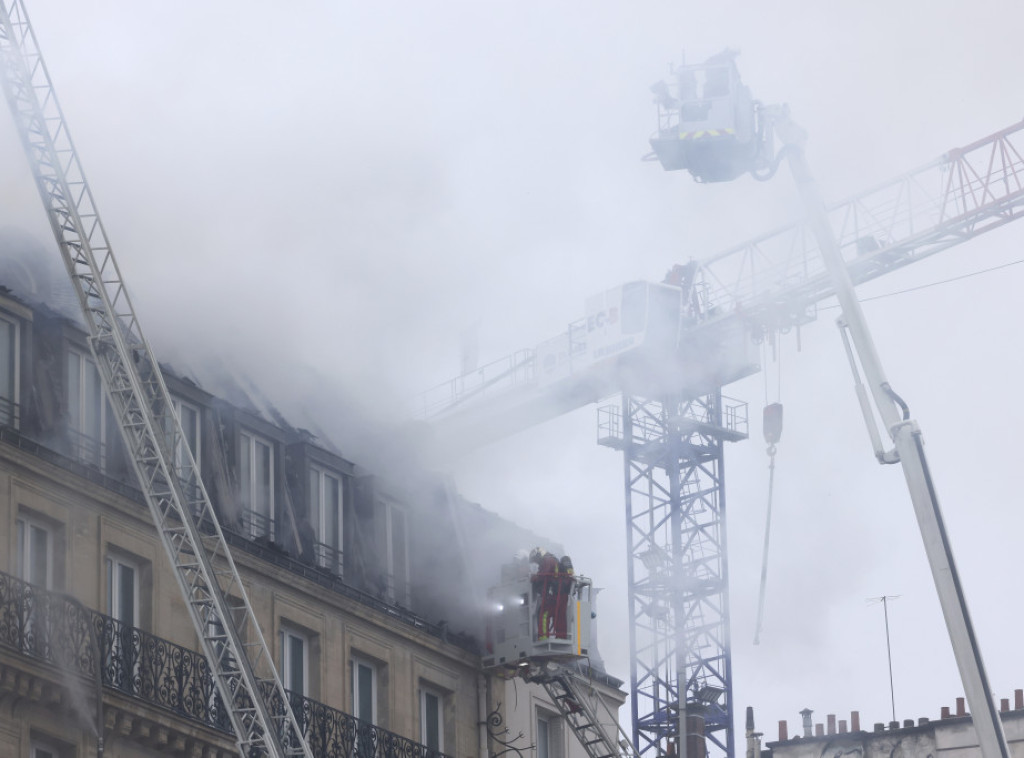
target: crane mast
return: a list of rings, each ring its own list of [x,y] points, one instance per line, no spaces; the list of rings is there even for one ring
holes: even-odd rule
[[[157,362],[144,337],[73,144],[22,0],[0,0],[0,58],[3,86],[53,232],[80,304],[89,335],[89,342],[130,459],[210,666],[242,756],[312,757],[267,647],[176,414]]]

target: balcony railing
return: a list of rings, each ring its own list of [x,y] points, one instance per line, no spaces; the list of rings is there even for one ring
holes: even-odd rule
[[[329,571],[336,576],[343,576],[343,555],[341,550],[337,548],[322,542],[316,542],[314,545],[314,550],[316,565]]]
[[[48,592],[0,571],[0,646],[56,667],[63,672],[93,678],[99,661],[103,686],[171,712],[176,715],[228,733],[232,731],[204,655],[90,610],[62,595]],[[292,693],[289,700],[311,749],[318,758],[449,758],[445,754],[366,722],[317,701]],[[268,704],[273,712],[282,707],[271,700]]]
[[[68,435],[70,450],[70,457],[82,463],[94,466],[102,471],[104,470],[106,461],[106,445],[104,441],[88,434],[69,428]]]
[[[247,508],[243,508],[241,512],[241,528],[242,534],[250,539],[254,539],[265,538],[273,542],[274,538],[274,520],[269,516]]]
[[[4,397],[0,397],[0,425],[18,428],[20,424],[20,405],[9,398]]]

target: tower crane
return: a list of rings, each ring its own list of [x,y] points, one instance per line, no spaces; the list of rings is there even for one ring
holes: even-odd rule
[[[313,758],[274,664],[175,412],[157,362],[143,334],[74,145],[22,0],[0,0],[0,78],[53,233],[80,304],[94,358],[138,481],[179,586],[233,728],[239,753],[246,758],[299,756]]]
[[[748,347],[771,333],[815,321],[818,304],[841,293],[845,313],[854,288],[1024,216],[1024,120],[839,203],[818,208],[810,217],[706,258],[677,266],[662,284],[634,282],[588,300],[584,317],[550,340],[424,392],[420,412],[432,422],[438,444],[457,454],[619,392],[622,403],[598,408],[599,443],[623,451],[627,532],[631,699],[634,748],[639,755],[661,755],[673,742],[683,754],[689,737],[703,731],[709,753],[735,756],[726,553],[724,443],[747,437],[746,405],[721,394],[724,385],[760,370]],[[779,157],[766,154],[774,128],[788,125],[783,113],[762,110],[741,85],[731,55],[675,71],[676,84],[652,87],[661,112],[651,155],[668,169],[686,169],[700,182],[732,180],[748,170],[765,179],[779,167]],[[891,407],[883,416],[888,431],[899,427],[901,451],[884,451],[876,431],[872,438],[881,461],[905,458],[920,436],[903,418],[891,419],[894,400],[876,374],[868,377],[873,392]],[[927,489],[926,469],[910,477]],[[988,715],[981,695],[971,711]],[[943,550],[933,528],[929,548]],[[793,171],[805,188],[808,175]],[[956,605],[955,591],[942,600]],[[783,140],[796,149],[799,139]]]

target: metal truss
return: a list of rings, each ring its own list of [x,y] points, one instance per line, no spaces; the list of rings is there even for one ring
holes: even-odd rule
[[[942,251],[1024,215],[1024,120],[973,143],[950,151],[938,159],[827,208],[827,219],[854,284],[863,283]],[[824,265],[818,241],[806,219],[758,237],[700,261],[697,284],[708,310],[723,313],[742,313],[747,320],[770,329],[781,328],[812,319],[814,304],[834,294],[834,287]]]
[[[709,755],[733,756],[732,689],[726,548],[723,442],[744,439],[747,433],[746,405],[715,394],[694,399],[678,397],[652,400],[624,394],[621,407],[599,408],[599,442],[623,451],[627,518],[633,738],[638,755],[661,755],[679,735],[680,701],[691,720],[687,732],[694,733],[698,716],[702,719]]]

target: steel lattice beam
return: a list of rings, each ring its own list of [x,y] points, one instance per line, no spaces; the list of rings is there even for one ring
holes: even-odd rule
[[[678,397],[652,400],[624,394],[621,408],[602,408],[603,444],[622,450],[624,456],[631,649],[631,686],[634,747],[639,754],[658,755],[667,750],[669,741],[678,738],[680,681],[688,715],[703,717],[709,754],[733,756],[731,665],[730,661],[723,455],[724,442],[746,437],[746,405],[724,400],[720,394],[693,399]]]

